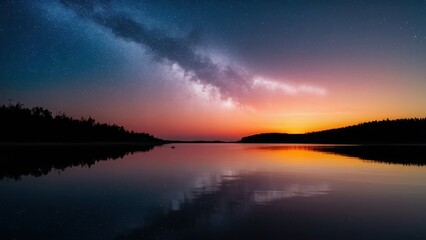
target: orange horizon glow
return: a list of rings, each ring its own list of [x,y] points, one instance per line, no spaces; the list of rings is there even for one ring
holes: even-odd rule
[[[422,73],[413,71],[409,66],[396,66],[386,63],[373,65],[369,63],[347,66],[335,63],[334,67],[326,65],[312,66],[309,71],[296,70],[286,75],[259,77],[253,79],[263,79],[266,85],[262,87],[256,86],[251,95],[243,95],[230,101],[226,96],[222,97],[209,94],[209,90],[184,79],[177,80],[175,75],[170,76],[167,87],[161,86],[154,87],[142,96],[135,93],[131,102],[113,101],[108,94],[95,93],[96,102],[74,97],[75,89],[69,89],[69,93],[59,88],[48,91],[61,92],[65,99],[76,99],[71,103],[59,100],[47,103],[34,101],[34,105],[46,106],[54,112],[64,112],[76,118],[91,116],[100,122],[112,123],[123,126],[129,130],[148,133],[162,139],[183,140],[213,140],[236,141],[247,135],[272,132],[289,133],[303,133],[344,127],[377,120],[426,117],[426,96],[423,90],[426,86]],[[293,92],[295,87],[308,86],[325,90],[320,94],[310,91]],[[43,96],[50,96],[47,91]]]

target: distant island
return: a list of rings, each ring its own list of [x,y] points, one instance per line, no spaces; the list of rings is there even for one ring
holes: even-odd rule
[[[26,108],[20,103],[13,105],[2,105],[0,108],[0,142],[7,143],[65,143],[110,142],[131,142],[155,144],[165,143],[165,141],[146,133],[138,133],[127,130],[120,126],[96,122],[92,117],[87,118],[75,119],[62,113],[54,115],[48,110],[41,107]]]
[[[426,143],[426,118],[416,118],[412,119],[385,120],[368,122],[346,127],[302,134],[274,133],[265,133],[248,136],[242,138],[238,143],[318,143],[351,144],[411,144]]]

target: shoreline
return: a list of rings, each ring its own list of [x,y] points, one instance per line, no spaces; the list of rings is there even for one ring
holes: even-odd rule
[[[7,146],[44,146],[48,147],[61,146],[157,146],[171,144],[237,144],[252,145],[257,144],[268,145],[306,145],[329,146],[392,146],[425,146],[426,148],[426,143],[332,143],[310,142],[255,142],[225,141],[170,141],[166,140],[162,142],[0,142],[0,147]]]

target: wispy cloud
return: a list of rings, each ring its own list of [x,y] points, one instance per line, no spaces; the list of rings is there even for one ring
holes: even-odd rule
[[[255,78],[254,78],[252,86],[254,88],[264,88],[273,91],[279,91],[285,94],[290,95],[307,94],[311,94],[315,95],[322,96],[326,95],[327,91],[323,88],[318,87],[305,84],[299,85],[293,85],[281,82],[270,80],[269,80],[259,77]]]

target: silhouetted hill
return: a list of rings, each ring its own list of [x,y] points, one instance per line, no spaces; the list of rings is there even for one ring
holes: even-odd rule
[[[416,119],[408,119],[388,120],[368,122],[352,126],[302,134],[270,133],[265,133],[244,137],[238,142],[245,143],[363,143],[367,144],[390,143],[426,143],[426,118]]]
[[[158,143],[164,141],[146,133],[138,133],[127,131],[123,127],[115,125],[103,124],[97,122],[90,117],[86,119],[74,119],[63,114],[53,116],[51,112],[46,109],[39,107],[35,107],[31,109],[23,107],[22,103],[17,105],[0,106],[0,142],[141,142]]]

